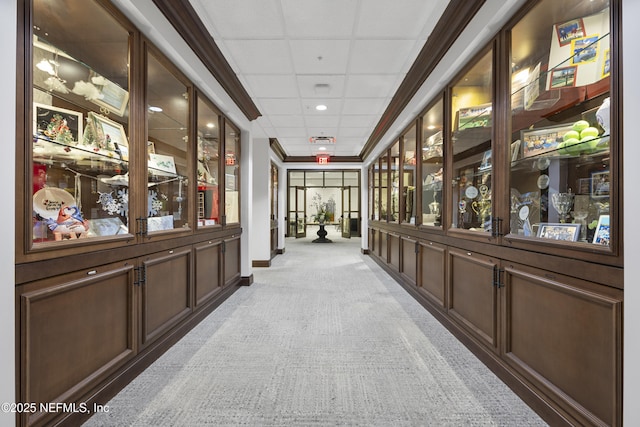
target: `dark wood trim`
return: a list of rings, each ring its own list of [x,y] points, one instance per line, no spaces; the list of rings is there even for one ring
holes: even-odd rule
[[[269,138],[270,147],[275,154],[281,161],[285,160],[287,156],[285,151],[281,145],[280,144],[277,138]]]
[[[250,276],[242,276],[238,285],[241,286],[249,286],[253,284],[254,282],[254,277],[252,273]]]
[[[262,115],[243,86],[222,53],[216,45],[215,41],[202,22],[188,0],[153,0],[154,3],[194,52],[229,95],[249,120],[254,120]]]
[[[470,1],[466,0],[452,0],[442,15],[412,66],[373,131],[360,154],[360,158],[365,159],[373,150],[419,89],[478,11],[484,5],[485,0]]]
[[[330,156],[329,163],[340,163],[351,162],[360,163],[363,161],[361,156]],[[316,163],[316,156],[286,156],[284,161],[288,163],[292,162],[311,163]]]
[[[270,267],[271,265],[271,260],[253,260],[252,263],[252,267]]]

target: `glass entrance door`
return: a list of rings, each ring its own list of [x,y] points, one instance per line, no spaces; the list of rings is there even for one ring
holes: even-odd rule
[[[345,238],[351,238],[351,219],[350,221],[351,213],[351,186],[342,188],[342,214],[340,219],[341,223],[342,237]]]
[[[296,197],[295,204],[296,208],[295,219],[296,228],[295,237],[298,238],[302,237],[306,237],[306,226],[305,203],[305,187],[296,186]]]

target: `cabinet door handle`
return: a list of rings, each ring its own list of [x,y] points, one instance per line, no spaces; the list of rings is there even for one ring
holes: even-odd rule
[[[92,271],[88,271],[87,274],[88,275],[93,275],[97,274],[97,271],[95,270],[90,270]]]
[[[169,254],[173,254],[174,252],[174,250],[170,250],[169,253]]]

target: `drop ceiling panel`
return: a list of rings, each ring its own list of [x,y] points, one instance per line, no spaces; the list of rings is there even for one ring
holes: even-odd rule
[[[418,52],[411,55],[416,44],[416,40],[356,40],[351,57],[350,72],[355,73],[371,74],[372,71],[383,74],[392,74],[396,75],[405,71],[405,65],[410,57],[412,63]]]
[[[338,135],[340,139],[347,138],[354,138],[352,137],[361,138],[366,138],[370,135],[371,129],[370,127],[365,128],[349,127],[342,127],[341,125]]]
[[[340,116],[335,115],[335,116],[326,115],[322,116],[305,116],[305,122],[307,127],[322,128],[337,128],[340,120]]]
[[[358,0],[281,0],[282,9],[285,23],[286,34],[291,38],[350,38],[353,32],[353,28],[356,17]]]
[[[346,82],[345,89],[345,96],[348,97],[364,98],[377,97],[385,97],[392,96],[397,88],[398,76],[387,74],[381,74],[371,75],[359,74],[357,75],[350,75]]]
[[[298,115],[302,114],[302,110],[299,98],[260,98],[258,101],[260,109],[265,111],[269,111],[271,115]]]
[[[297,138],[308,139],[306,127],[298,127],[286,128],[282,127],[277,129],[276,134],[278,138]]]
[[[300,96],[304,98],[340,98],[343,96],[345,81],[345,75],[315,74],[317,75],[298,75],[297,78]],[[329,85],[325,90],[315,88],[316,85]]]
[[[394,38],[405,39],[409,38],[413,39],[417,38],[421,35],[424,24],[424,20],[416,19],[416,16],[427,17],[431,13],[438,2],[419,0],[394,0],[392,1],[375,1],[360,9],[356,34],[357,38]]]
[[[292,128],[296,128],[305,127],[304,120],[302,116],[290,115],[270,115],[270,121],[272,125],[276,128],[285,128],[289,127]]]
[[[388,104],[388,99],[380,98],[348,98],[344,100],[343,112],[344,114],[365,115],[381,115]]]
[[[345,115],[347,114],[341,116],[340,126],[343,128],[355,127],[356,128],[371,128],[379,118],[379,115]]]
[[[336,115],[341,113],[342,109],[342,103],[343,103],[341,99],[323,99],[319,98],[317,99],[302,99],[302,108],[305,115],[321,116],[330,115]],[[323,111],[317,111],[316,106],[321,104],[324,105],[328,108]]]
[[[259,0],[192,0],[191,2],[205,24],[210,23],[207,27],[223,38],[228,39],[275,38],[282,38],[284,34],[281,9],[278,2]]]
[[[293,60],[294,69],[296,74],[309,74],[313,75],[322,74],[345,74],[347,71],[347,63],[349,59],[350,40],[292,40],[290,43]]]
[[[243,73],[254,74],[289,74],[293,72],[292,63],[287,42],[283,40],[228,40],[225,44],[228,50],[232,52],[231,54],[237,66]]]
[[[298,97],[298,91],[295,76],[291,74],[287,75],[252,75],[248,74],[244,76],[250,87],[248,88],[254,98],[287,98]],[[269,112],[262,112],[263,116],[265,113],[269,115]]]

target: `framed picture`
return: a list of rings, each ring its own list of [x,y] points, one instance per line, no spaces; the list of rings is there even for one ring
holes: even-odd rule
[[[147,144],[147,150],[148,154],[155,154],[155,143],[152,141],[148,141]]]
[[[128,162],[129,154],[129,146],[127,136],[123,125],[96,113],[90,112],[88,116],[89,125],[92,126],[93,138],[89,142],[97,148],[112,151],[120,152],[121,159]]]
[[[522,158],[525,158],[540,155],[557,149],[559,143],[563,141],[564,134],[572,129],[572,125],[561,125],[533,130],[522,130],[521,134]]]
[[[490,127],[492,123],[491,121],[492,115],[492,104],[490,103],[480,105],[466,108],[461,108],[457,113],[458,118],[457,123],[457,130],[476,128]]]
[[[127,108],[129,97],[128,91],[100,75],[92,71],[91,70],[90,77],[91,83],[99,89],[99,97],[91,100],[91,101],[107,110],[116,114],[121,117],[122,117]]]
[[[176,167],[175,160],[173,156],[163,155],[152,153],[150,153],[148,159],[148,168],[152,175],[160,175],[169,176],[176,175]]]
[[[83,125],[83,117],[82,113],[38,103],[34,103],[33,109],[34,113],[33,126],[34,135],[40,138],[69,145],[75,145],[82,140]]]
[[[558,89],[568,87],[574,87],[576,83],[577,66],[572,66],[570,67],[559,68],[551,70],[550,89]]]
[[[610,219],[609,215],[600,215],[594,236],[593,240],[593,244],[596,244],[608,246],[610,245]]]
[[[567,241],[577,241],[580,234],[580,224],[568,223],[540,223],[538,228],[537,237],[547,239]]]
[[[604,56],[601,79],[602,78],[604,78],[610,75],[611,68],[609,67],[611,66],[610,61],[610,49],[606,49],[604,52]]]
[[[561,47],[570,44],[572,40],[579,38],[585,37],[584,23],[582,19],[575,19],[559,24],[555,24],[558,41]]]
[[[573,39],[571,42],[571,47],[572,65],[578,65],[596,61],[598,53],[598,35],[591,35],[591,36]]]
[[[600,199],[609,197],[610,191],[609,171],[607,170],[605,171],[593,172],[591,175],[591,197],[595,199]]]

